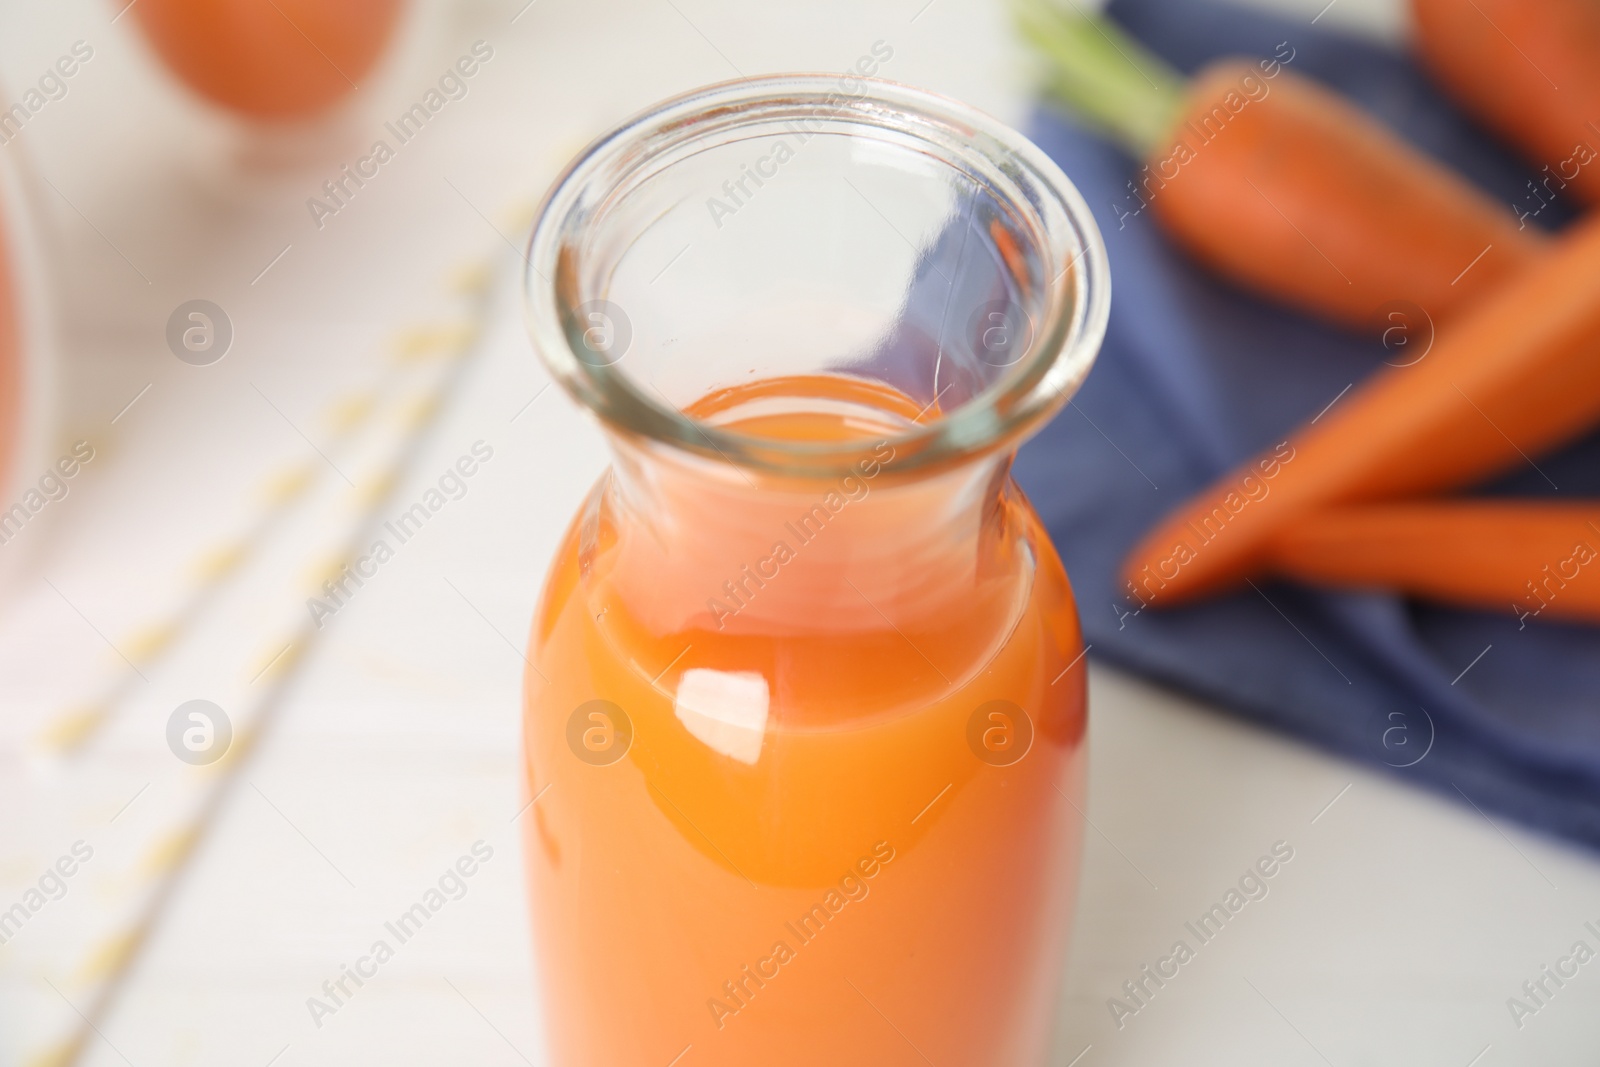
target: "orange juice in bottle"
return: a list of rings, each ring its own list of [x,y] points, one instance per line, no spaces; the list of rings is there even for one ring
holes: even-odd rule
[[[1008,477],[1013,449],[1064,401],[1091,363],[1106,316],[1104,254],[1082,203],[1057,168],[1018,135],[952,102],[888,83],[794,75],[714,87],[662,105],[592,147],[551,191],[530,247],[527,300],[534,343],[561,382],[605,425],[616,462],[582,506],[559,550],[534,621],[525,700],[526,855],[550,1049],[557,1064],[848,1064],[1033,1065],[1045,1062],[1071,914],[1082,820],[1085,696],[1081,640],[1067,577],[1034,512]]]

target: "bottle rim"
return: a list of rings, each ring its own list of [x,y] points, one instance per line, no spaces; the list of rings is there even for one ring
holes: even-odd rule
[[[617,192],[663,156],[745,124],[754,125],[800,109],[823,123],[875,126],[912,138],[933,159],[1003,175],[1010,188],[995,190],[1030,227],[1052,273],[1030,349],[990,385],[952,409],[884,440],[894,451],[893,468],[902,472],[950,465],[1000,450],[1013,450],[1061,408],[1082,383],[1098,352],[1109,316],[1110,274],[1104,242],[1085,200],[1057,164],[1022,134],[976,109],[935,93],[876,77],[810,73],[761,76],[713,84],[670,98],[621,123],[586,147],[553,183],[537,213],[525,259],[523,298],[526,326],[533,346],[549,372],[577,401],[624,437],[658,442],[711,462],[774,475],[824,478],[849,476],[880,442],[806,442],[777,440],[740,432],[693,417],[660,396],[652,396],[614,363],[582,357],[585,324],[579,308],[604,294],[583,291],[584,234],[615,203]]]

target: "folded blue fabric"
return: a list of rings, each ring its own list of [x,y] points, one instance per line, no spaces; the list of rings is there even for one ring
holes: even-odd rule
[[[1049,109],[1041,109],[1031,132],[1084,193],[1105,235],[1112,265],[1113,303],[1108,335],[1097,365],[1075,402],[1020,454],[1015,473],[1047,522],[1075,584],[1091,653],[1363,762],[1376,765],[1475,806],[1600,848],[1600,628],[1518,620],[1512,610],[1470,613],[1378,593],[1342,593],[1274,582],[1178,610],[1137,612],[1116,575],[1119,563],[1141,534],[1182,501],[1249,456],[1270,447],[1382,364],[1383,348],[1268,305],[1207,274],[1167,240],[1148,212],[1130,216],[1128,183],[1139,167],[1127,154]],[[1305,24],[1191,0],[1117,0],[1107,13],[1184,72],[1224,54],[1271,56],[1283,41],[1294,51],[1290,69],[1337,89],[1416,145],[1512,206],[1531,207],[1526,184],[1535,174],[1452,108],[1405,54]],[[1600,434],[1521,470],[1474,493],[1576,499],[1600,497]],[[1568,222],[1577,206],[1557,202],[1538,215],[1542,226]]]

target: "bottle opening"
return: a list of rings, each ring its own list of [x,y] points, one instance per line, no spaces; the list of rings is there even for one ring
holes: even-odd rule
[[[1019,134],[955,102],[888,82],[798,75],[743,80],[698,91],[646,112],[595,143],[560,178],[545,202],[530,245],[527,275],[528,324],[540,356],[569,391],[621,435],[653,439],[719,461],[776,473],[829,477],[847,470],[873,445],[891,439],[900,471],[940,464],[1015,445],[1067,399],[1086,373],[1104,330],[1108,297],[1104,250],[1085,205],[1058,167]]]

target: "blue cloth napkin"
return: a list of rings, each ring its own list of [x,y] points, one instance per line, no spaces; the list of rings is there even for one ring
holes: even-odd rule
[[[1030,132],[1081,189],[1104,232],[1112,266],[1113,300],[1109,330],[1099,361],[1074,403],[1020,453],[1015,474],[1044,517],[1073,579],[1091,653],[1364,763],[1380,767],[1478,808],[1600,848],[1600,628],[1517,620],[1511,609],[1473,613],[1374,593],[1335,592],[1276,582],[1177,610],[1134,613],[1115,573],[1126,551],[1163,515],[1244,459],[1278,442],[1382,363],[1383,348],[1261,302],[1203,271],[1170,243],[1148,213],[1125,219],[1127,183],[1139,166],[1127,154],[1050,109],[1041,109]],[[1416,145],[1511,206],[1529,206],[1526,183],[1535,173],[1455,110],[1405,54],[1315,27],[1192,0],[1116,0],[1107,13],[1186,73],[1227,53],[1269,57],[1282,41],[1294,50],[1290,69],[1337,89]],[[1573,498],[1600,497],[1600,434],[1538,462],[1559,491],[1526,466],[1476,494]],[[1539,225],[1559,225],[1571,219],[1577,205],[1557,202],[1539,214]]]

